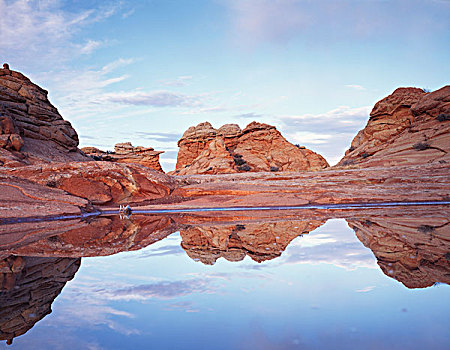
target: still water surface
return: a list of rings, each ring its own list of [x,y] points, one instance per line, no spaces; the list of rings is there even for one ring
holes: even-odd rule
[[[374,243],[371,249],[365,247],[344,219],[331,219],[308,234],[295,234],[290,242],[280,242],[280,237],[264,242],[267,256],[260,249],[257,254],[248,249],[251,239],[237,249],[220,250],[208,248],[194,235],[205,233],[205,227],[195,228],[182,236],[176,232],[157,242],[137,251],[122,252],[111,256],[82,258],[80,267],[51,305],[52,313],[36,323],[27,333],[14,339],[11,346],[1,341],[0,348],[19,349],[293,349],[448,349],[450,345],[450,289],[447,283],[436,283],[430,286],[429,273],[448,279],[450,270],[440,259],[440,267],[426,266],[427,276],[418,275],[414,266],[412,270],[400,268],[396,259],[407,265],[406,258],[395,250],[386,252],[386,248]],[[237,239],[246,226],[237,224],[229,236],[229,240]],[[431,234],[425,225],[420,234]],[[214,229],[209,228],[209,239],[222,239],[210,236]],[[286,245],[277,253],[276,244]],[[426,255],[424,250],[410,253]],[[434,258],[426,257],[428,266]]]

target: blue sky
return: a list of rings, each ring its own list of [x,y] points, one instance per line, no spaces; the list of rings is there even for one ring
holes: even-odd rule
[[[130,141],[135,145],[150,146],[167,152],[162,157],[163,168],[173,170],[177,149],[176,142],[187,127],[208,120],[217,128],[226,123],[237,123],[242,127],[255,120],[275,125],[289,141],[306,146],[322,154],[332,164],[341,158],[356,132],[364,126],[373,104],[400,86],[416,86],[433,90],[448,84],[450,44],[450,1],[387,1],[217,0],[69,1],[43,0],[18,1],[0,0],[0,24],[0,59],[48,90],[51,101],[74,126],[79,134],[81,146],[91,145],[110,150],[116,142]]]

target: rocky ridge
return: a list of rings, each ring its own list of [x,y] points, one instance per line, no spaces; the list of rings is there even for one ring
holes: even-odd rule
[[[252,122],[243,130],[236,124],[226,124],[216,130],[208,121],[189,128],[178,142],[179,150],[177,159],[176,170],[171,174],[178,175],[235,173],[248,172],[271,172],[313,171],[323,169],[329,166],[323,157],[303,147],[298,147],[288,142],[274,126],[256,122]]]
[[[358,133],[353,140],[350,148],[337,166],[354,166],[365,167],[411,165],[437,162],[446,163],[450,162],[450,86],[446,86],[438,90],[429,93],[417,88],[398,88],[392,94],[376,103],[370,114],[370,118],[365,128]]]
[[[152,147],[135,146],[137,147],[132,146],[131,142],[126,142],[124,143],[117,143],[114,147],[114,152],[106,152],[94,147],[85,147],[81,149],[85,154],[97,161],[107,161],[121,163],[128,163],[139,164],[158,171],[163,172],[162,168],[159,161],[159,155],[165,152],[161,151],[155,151]]]

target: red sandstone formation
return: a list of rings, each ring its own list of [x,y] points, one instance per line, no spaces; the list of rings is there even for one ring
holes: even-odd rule
[[[360,165],[365,167],[374,166],[392,166],[429,163],[436,162],[450,162],[450,86],[446,86],[429,94],[418,88],[398,88],[390,95],[377,103],[370,114],[370,118],[365,128],[358,133],[351,143],[351,147],[346,153],[343,159],[339,162],[338,166]]]
[[[182,241],[181,245],[191,259],[202,261],[203,264],[212,265],[216,262],[218,258],[222,257],[229,261],[241,261],[248,255],[253,260],[260,263],[264,261],[273,259],[280,256],[292,240],[300,235],[309,233],[322,225],[324,221],[315,220],[305,221],[294,220],[292,221],[268,222],[258,222],[228,225],[192,225],[180,230]]]
[[[379,266],[385,274],[399,281],[409,288],[423,288],[431,286],[437,282],[450,284],[450,226],[448,209],[442,208],[440,215],[433,214],[427,211],[417,216],[372,216],[364,220],[347,220],[349,225],[355,232],[358,238],[364,245],[372,250],[378,261]]]
[[[34,324],[52,312],[51,305],[68,281],[72,279],[80,266],[81,259],[67,258],[39,258],[29,257],[11,256],[0,261],[0,340],[7,340],[10,344],[14,338],[25,333],[34,326]]]
[[[120,143],[115,145],[115,152],[105,152],[94,147],[86,147],[81,149],[85,154],[98,161],[108,161],[120,163],[128,163],[139,164],[158,171],[163,172],[159,160],[159,155],[164,151],[156,151],[152,148],[148,148],[140,146],[135,147],[134,148],[130,142]]]
[[[0,69],[0,165],[10,167],[39,162],[64,161],[82,161],[88,159],[78,149],[78,136],[70,123],[62,118],[55,107],[49,102],[46,91],[30,81],[27,77],[18,72],[7,69]]]
[[[326,160],[319,155],[303,147],[298,147],[288,142],[275,127],[263,123],[252,122],[242,131],[237,124],[227,124],[216,130],[209,123],[205,122],[189,128],[178,142],[179,149],[176,168],[174,175],[237,173],[242,172],[294,171],[317,170],[328,167]]]
[[[58,163],[29,166],[16,168],[8,171],[8,175],[29,180],[33,182],[53,188],[59,188],[75,196],[87,199],[94,204],[103,204],[134,203],[167,197],[175,187],[175,183],[169,176],[137,164],[123,164],[104,162],[73,162],[69,163]]]

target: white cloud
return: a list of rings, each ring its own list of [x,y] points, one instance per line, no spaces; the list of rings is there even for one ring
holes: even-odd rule
[[[175,92],[160,90],[162,91],[154,91],[146,92],[135,90],[135,91],[107,93],[102,96],[103,101],[104,100],[122,104],[159,107],[187,107],[201,105],[201,102],[198,96],[189,96],[185,94]]]
[[[12,68],[19,66],[40,67],[58,65],[77,56],[90,54],[103,45],[103,41],[89,39],[82,36],[82,31],[88,26],[106,19],[117,13],[122,8],[122,3],[118,2],[96,8],[85,9],[77,11],[68,11],[63,8],[64,2],[51,0],[47,1],[31,0],[18,0],[12,1],[0,0],[0,12],[1,16],[0,25],[0,55],[7,61],[13,64]]]
[[[165,86],[173,86],[180,87],[188,85],[191,80],[192,82],[193,76],[180,76],[175,79],[170,80],[166,80],[160,81],[161,84]]]
[[[327,112],[318,114],[291,115],[279,117],[280,130],[289,141],[295,144],[303,145],[319,153],[327,159],[330,164],[336,163],[343,157],[345,150],[349,147],[352,140],[359,130],[363,128],[367,122],[371,107],[367,106],[353,108],[346,106],[341,106]]]
[[[350,88],[356,90],[363,91],[367,89],[363,87],[364,86],[353,84],[347,84],[349,85],[345,85],[345,87]]]

